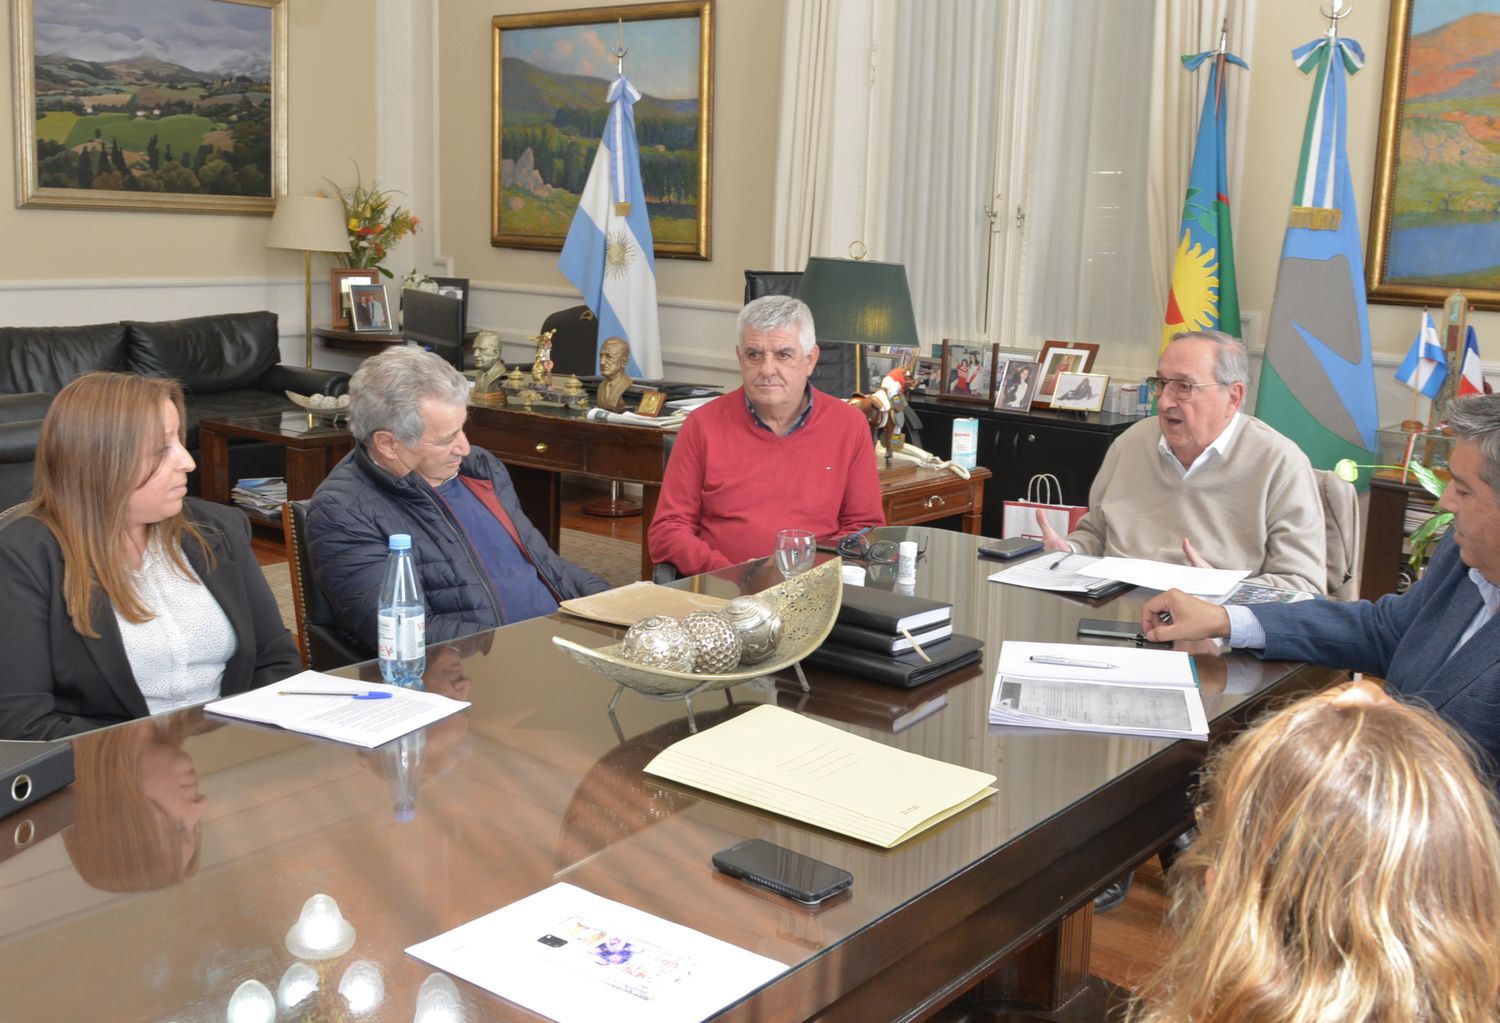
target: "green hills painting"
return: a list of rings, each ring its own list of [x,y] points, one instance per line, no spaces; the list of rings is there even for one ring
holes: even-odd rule
[[[209,200],[252,199],[267,211],[278,190],[278,163],[283,163],[280,70],[282,0],[267,3],[230,0],[114,0],[109,4],[80,4],[63,0],[31,0],[31,161],[27,185],[38,196],[91,192],[123,202],[193,196]]]

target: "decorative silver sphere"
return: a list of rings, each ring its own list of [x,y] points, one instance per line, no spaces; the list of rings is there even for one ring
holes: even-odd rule
[[[683,672],[691,671],[696,654],[696,647],[690,634],[676,619],[666,616],[654,615],[642,619],[629,628],[622,643],[621,656],[645,666]]]
[[[751,665],[766,659],[776,650],[782,635],[782,621],[780,615],[770,604],[756,596],[741,596],[733,599],[726,604],[721,612],[738,633],[742,646],[740,664]]]
[[[680,620],[681,624],[689,633],[695,645],[696,655],[692,669],[695,673],[708,674],[718,674],[733,670],[740,662],[742,651],[742,642],[736,630],[722,614],[708,611],[693,611]]]

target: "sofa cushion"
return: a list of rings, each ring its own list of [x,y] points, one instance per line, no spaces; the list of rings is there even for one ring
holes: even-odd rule
[[[122,323],[60,327],[0,327],[0,393],[40,392],[54,394],[74,378],[92,370],[111,370],[123,368],[126,330]]]
[[[189,394],[203,394],[253,387],[263,374],[280,359],[276,314],[261,311],[247,313],[221,314],[157,322],[127,321],[127,368],[134,372],[177,378]]]

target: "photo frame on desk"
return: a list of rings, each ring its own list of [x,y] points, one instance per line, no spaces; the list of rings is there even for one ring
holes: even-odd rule
[[[332,268],[330,274],[332,315],[331,324],[334,329],[347,330],[352,329],[350,286],[357,284],[373,285],[381,283],[379,271],[373,268]]]
[[[1032,407],[1050,409],[1058,375],[1063,372],[1074,373],[1091,372],[1099,347],[1096,343],[1048,340],[1044,343],[1039,359],[1041,366],[1040,384],[1033,399]]]
[[[1102,409],[1109,378],[1106,374],[1061,372],[1057,375],[1051,407],[1058,410],[1082,412],[1096,412]]]
[[[995,353],[998,345],[966,342],[943,339],[942,346],[941,396],[949,399],[989,404],[994,394]]]
[[[909,389],[911,394],[935,394],[940,391],[943,373],[941,356],[919,356],[915,358]]]
[[[903,368],[910,377],[914,369],[917,356],[917,348],[913,346],[865,344],[859,347],[859,382],[858,389],[861,393],[870,394],[880,389],[884,378],[894,369]]]
[[[394,330],[387,293],[384,284],[350,284],[352,330],[359,332],[389,333]]]
[[[998,361],[995,369],[996,385],[994,406],[995,410],[1025,412],[1029,410],[1040,381],[1040,363],[1036,358],[1023,356]]]

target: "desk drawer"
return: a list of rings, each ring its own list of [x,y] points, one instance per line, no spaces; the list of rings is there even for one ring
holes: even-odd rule
[[[952,481],[907,492],[897,492],[887,495],[883,501],[887,522],[892,525],[911,524],[954,515],[966,514],[972,511],[974,489],[969,481],[954,477]]]
[[[582,471],[585,466],[584,446],[578,438],[551,436],[540,439],[534,436],[527,437],[501,430],[484,430],[482,443],[503,462],[562,471]]]

